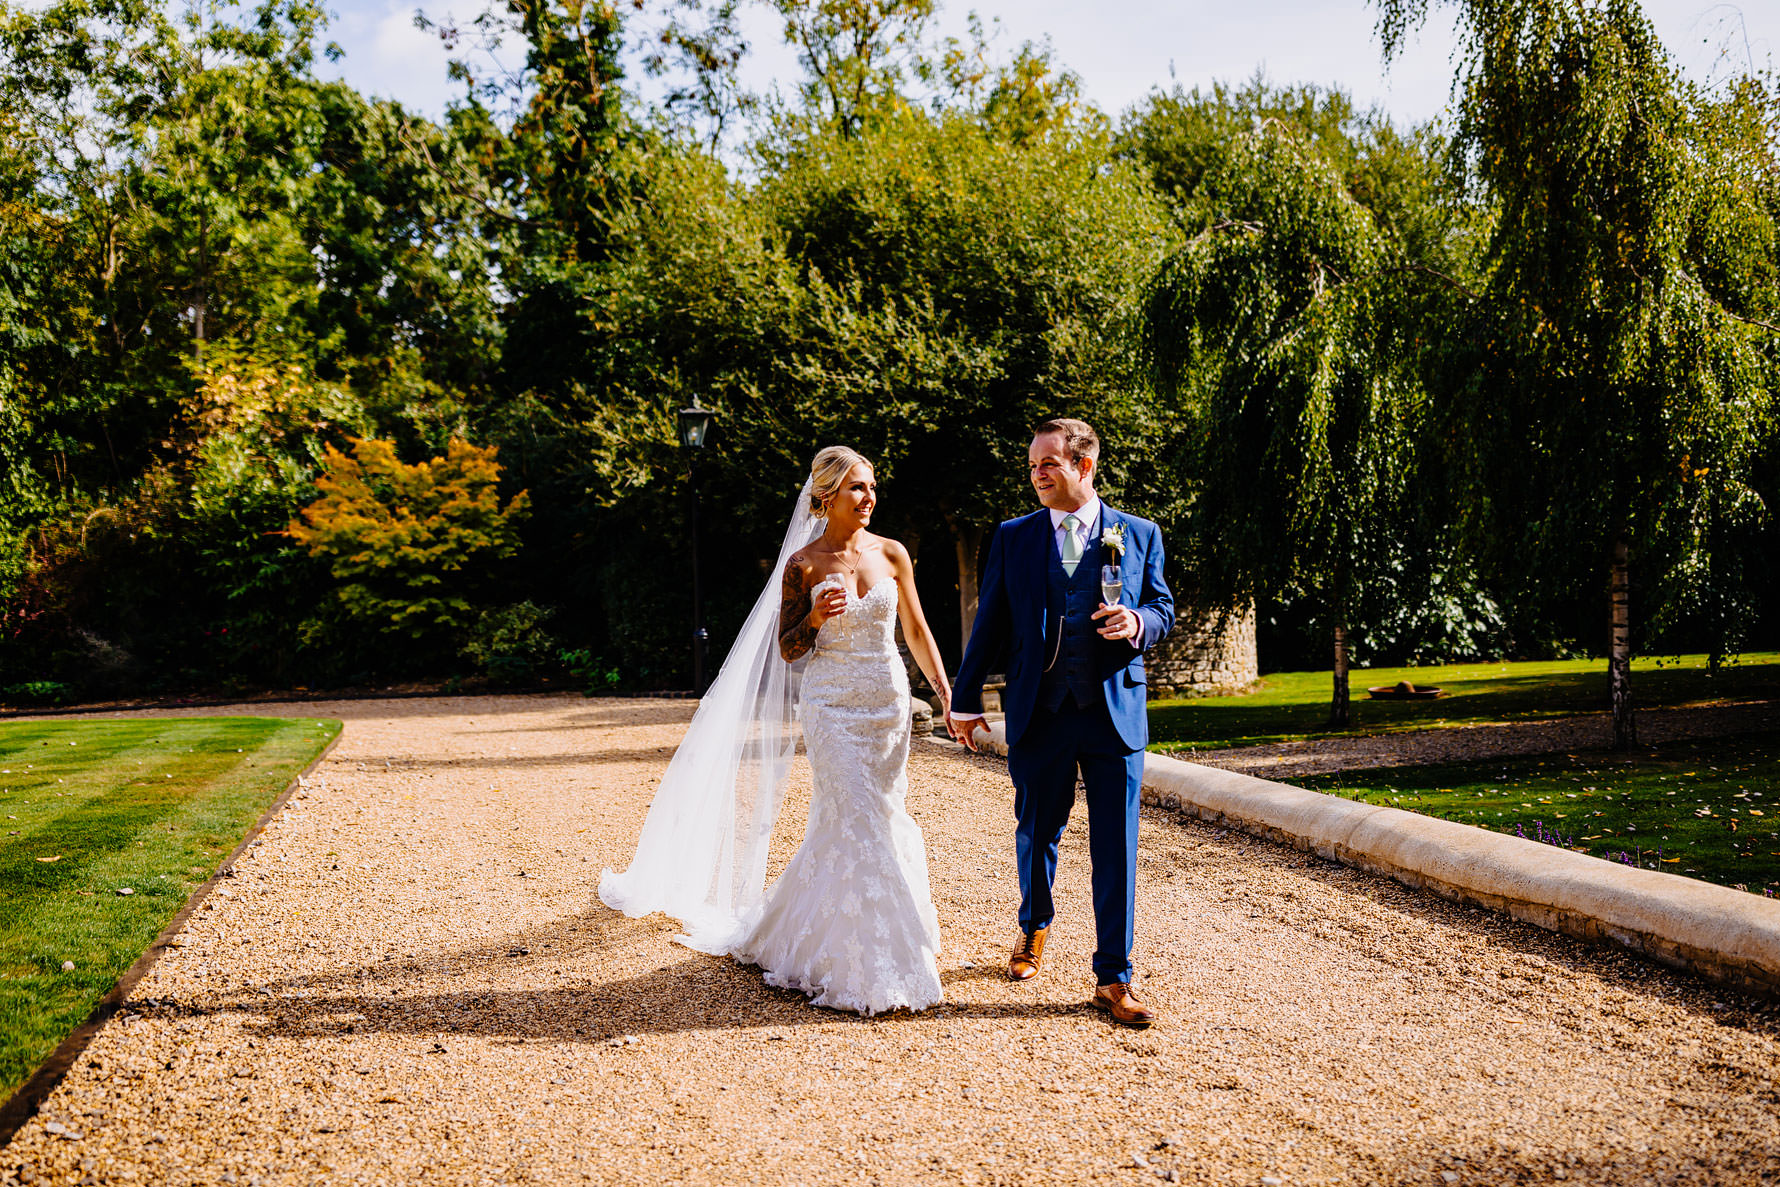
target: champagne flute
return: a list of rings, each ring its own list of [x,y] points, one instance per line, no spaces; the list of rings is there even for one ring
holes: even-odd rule
[[[812,603],[821,599],[822,595],[830,590],[846,592],[846,580],[844,576],[837,573],[823,578],[811,591]],[[837,615],[845,610],[844,603],[841,611],[837,611]]]
[[[1102,566],[1100,577],[1100,587],[1104,604],[1110,606],[1119,606],[1123,588],[1122,575],[1118,564],[1107,564]]]

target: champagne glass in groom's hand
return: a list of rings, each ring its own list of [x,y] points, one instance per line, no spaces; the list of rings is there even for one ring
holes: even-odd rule
[[[1122,595],[1123,585],[1120,567],[1115,564],[1106,564],[1101,567],[1100,583],[1103,605],[1118,607]]]
[[[1119,566],[1115,564],[1102,565],[1100,576],[1100,588],[1102,595],[1102,606],[1091,617],[1100,623],[1098,633],[1104,638],[1111,639],[1134,638],[1139,627],[1134,612],[1122,604],[1123,581]]]

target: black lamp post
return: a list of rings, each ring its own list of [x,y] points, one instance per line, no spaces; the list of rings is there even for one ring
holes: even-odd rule
[[[691,513],[690,517],[693,587],[692,592],[694,621],[692,634],[694,689],[695,695],[702,697],[706,691],[705,664],[708,636],[703,620],[702,589],[699,559],[700,552],[698,519],[699,503],[698,461],[704,445],[708,427],[715,413],[701,407],[695,394],[691,406],[679,410],[677,416],[681,442],[688,451],[691,481]]]

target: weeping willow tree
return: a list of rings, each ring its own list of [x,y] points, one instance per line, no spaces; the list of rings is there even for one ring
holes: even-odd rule
[[[1756,82],[1710,100],[1687,87],[1634,0],[1464,0],[1458,4],[1463,56],[1453,162],[1498,214],[1485,254],[1483,290],[1457,325],[1437,415],[1472,540],[1536,597],[1605,585],[1615,747],[1636,744],[1630,684],[1634,591],[1658,617],[1692,614],[1715,636],[1714,653],[1734,646],[1754,600],[1739,562],[1759,536],[1767,511],[1750,478],[1763,434],[1771,432],[1775,368],[1774,125]],[[1433,0],[1381,0],[1380,34],[1388,61]]]
[[[1397,559],[1424,402],[1413,364],[1413,320],[1402,315],[1406,273],[1396,252],[1334,170],[1289,129],[1270,121],[1238,139],[1203,176],[1186,217],[1196,234],[1161,267],[1150,289],[1144,319],[1144,349],[1159,391],[1180,405],[1188,425],[1180,448],[1181,482],[1194,493],[1176,538],[1207,606],[1235,607],[1263,597],[1311,591],[1327,604],[1333,653],[1332,726],[1349,725],[1348,634],[1356,593]]]

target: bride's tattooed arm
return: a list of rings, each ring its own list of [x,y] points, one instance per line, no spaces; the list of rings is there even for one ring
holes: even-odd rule
[[[783,574],[781,603],[779,619],[779,650],[786,662],[794,662],[812,649],[819,629],[810,623],[812,603],[806,588],[801,556],[794,556],[788,562]]]

